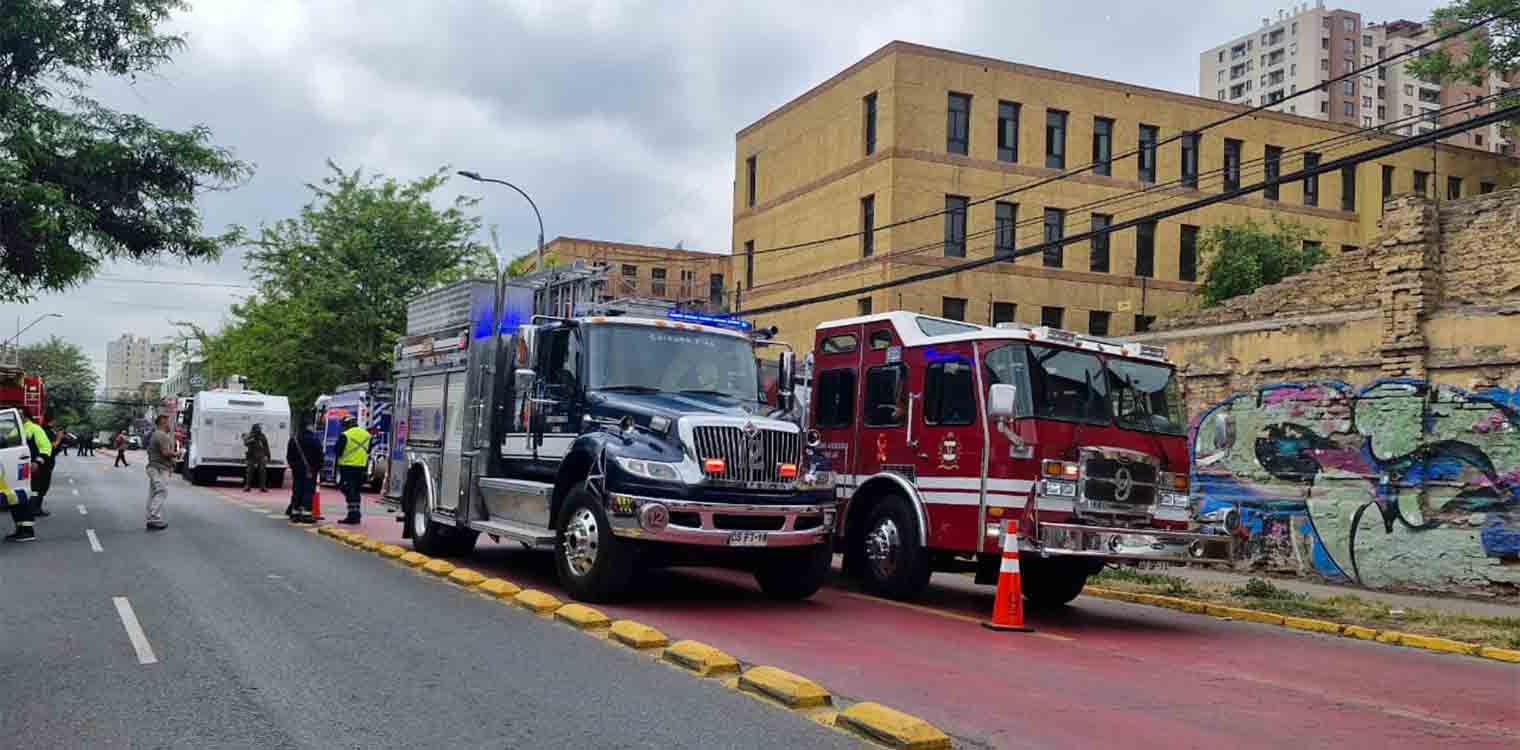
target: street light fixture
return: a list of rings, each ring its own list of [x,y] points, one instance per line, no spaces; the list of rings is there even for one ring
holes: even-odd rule
[[[50,318],[61,318],[64,316],[59,313],[48,313],[40,316],[24,327],[19,326],[20,319],[18,316],[18,329],[15,335],[4,342],[5,345],[9,345],[15,342],[18,346],[20,336],[27,330],[44,320]]]
[[[537,270],[543,270],[544,256],[544,233],[542,217],[536,205],[530,196],[520,188],[513,184],[504,180],[485,177],[476,172],[464,170],[456,172],[461,176],[479,182],[488,182],[503,185],[512,189],[524,197],[532,208],[538,221],[539,231],[537,239]]]

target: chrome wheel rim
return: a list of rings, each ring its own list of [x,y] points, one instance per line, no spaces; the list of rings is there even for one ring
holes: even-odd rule
[[[890,579],[896,571],[901,549],[901,537],[895,521],[890,518],[884,518],[867,535],[865,547],[866,556],[874,574],[880,580]]]
[[[428,518],[427,507],[424,501],[418,500],[412,516],[413,534],[413,539],[426,536],[428,529]]]
[[[598,552],[599,538],[599,531],[597,519],[590,509],[582,507],[575,510],[566,526],[564,533],[563,552],[567,565],[571,572],[578,577],[588,575],[595,566]]]

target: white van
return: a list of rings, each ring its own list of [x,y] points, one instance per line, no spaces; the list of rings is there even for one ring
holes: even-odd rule
[[[244,477],[246,472],[243,438],[258,423],[268,440],[271,452],[266,483],[269,487],[283,487],[286,470],[286,446],[290,434],[291,414],[287,398],[253,391],[215,390],[198,392],[194,398],[189,418],[192,425],[185,474],[194,484],[209,484],[221,476]]]
[[[30,451],[25,442],[22,431],[22,419],[17,408],[0,408],[0,481],[17,493],[20,501],[25,503],[29,487],[28,480],[30,476]]]

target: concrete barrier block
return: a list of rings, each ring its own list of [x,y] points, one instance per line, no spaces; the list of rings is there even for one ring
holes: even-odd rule
[[[449,573],[447,577],[450,582],[466,587],[472,587],[481,583],[486,580],[485,576],[471,569],[465,568],[457,568]]]
[[[867,739],[895,748],[910,750],[950,750],[951,742],[949,736],[922,719],[870,702],[865,702],[854,705],[839,713],[835,720],[836,726],[853,732]]]
[[[515,596],[521,591],[520,587],[509,581],[498,578],[491,578],[479,583],[478,590],[500,599],[509,599]]]
[[[730,655],[708,644],[690,640],[683,640],[671,645],[664,653],[664,659],[702,676],[711,676],[735,674],[739,671],[738,662]]]
[[[629,647],[641,650],[666,647],[669,642],[667,636],[662,632],[652,627],[627,619],[612,622],[610,635],[612,639]]]
[[[399,560],[411,567],[417,567],[425,564],[431,561],[430,557],[414,551],[403,554]]]
[[[521,591],[513,597],[514,604],[537,614],[548,614],[562,606],[562,602],[553,596],[543,592],[529,589]]]
[[[759,666],[747,670],[740,676],[738,684],[740,689],[762,695],[777,701],[790,708],[811,708],[829,705],[832,700],[828,691],[812,681],[798,675],[771,666]]]
[[[562,606],[554,611],[554,618],[582,630],[609,627],[610,619],[603,613],[593,608],[577,603],[570,603]]]

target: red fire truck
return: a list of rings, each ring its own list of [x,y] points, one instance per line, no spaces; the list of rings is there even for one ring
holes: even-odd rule
[[[20,368],[9,365],[0,365],[0,408],[27,406],[38,424],[46,424],[44,409],[46,398],[46,388],[40,376],[24,374]]]
[[[836,541],[845,553],[845,569],[876,594],[906,599],[920,592],[934,571],[975,571],[978,582],[995,583],[1004,521],[1019,518],[1025,597],[1034,605],[1064,604],[1079,594],[1088,576],[1109,562],[1229,560],[1230,538],[1192,533],[1184,417],[1174,369],[1161,348],[1086,336],[1051,328],[1005,324],[991,328],[902,311],[822,323],[817,329],[810,420],[836,470],[842,517]]]

